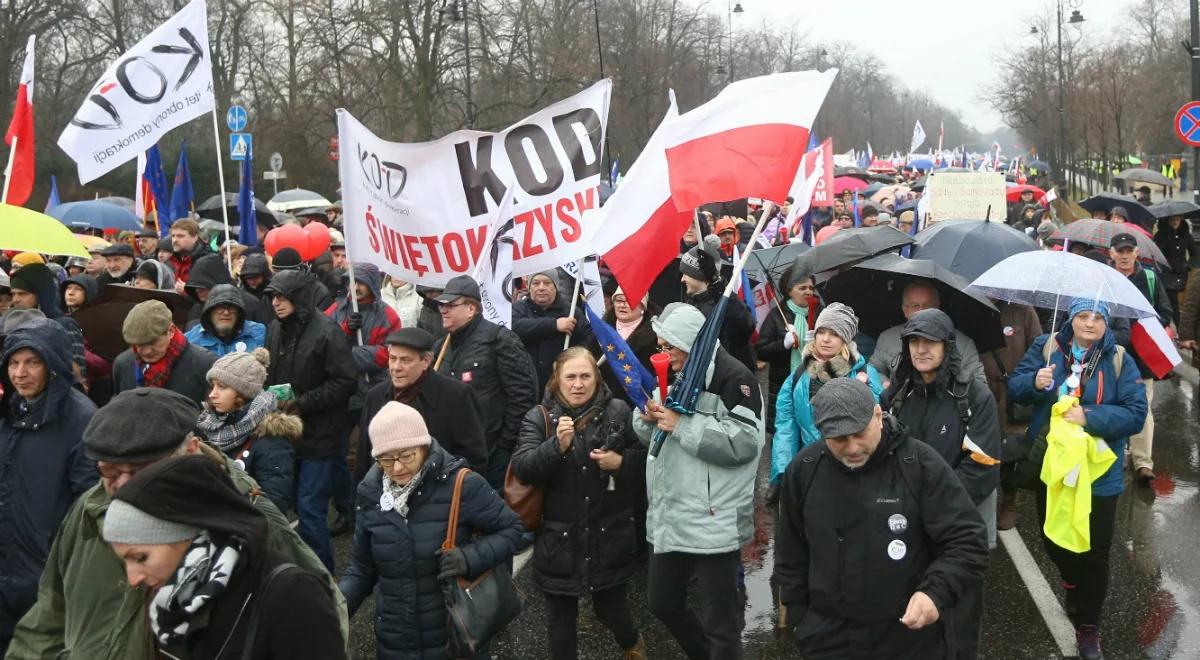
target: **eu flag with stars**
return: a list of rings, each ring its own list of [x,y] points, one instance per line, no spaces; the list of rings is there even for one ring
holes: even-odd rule
[[[606,358],[606,363],[613,371],[624,388],[631,402],[639,409],[644,409],[650,392],[656,387],[655,377],[641,364],[634,352],[616,330],[597,315],[588,305],[584,305],[593,332]]]

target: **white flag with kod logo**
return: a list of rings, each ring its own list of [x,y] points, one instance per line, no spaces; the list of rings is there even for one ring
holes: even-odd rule
[[[214,109],[212,66],[209,52],[205,0],[193,0],[189,4],[112,63],[91,89],[59,139],[58,144],[77,164],[80,182],[85,184],[129,161],[155,144],[170,130]]]

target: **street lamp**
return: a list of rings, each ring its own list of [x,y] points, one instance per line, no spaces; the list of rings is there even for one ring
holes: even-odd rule
[[[450,1],[438,10],[441,17],[451,22],[457,22],[461,20],[463,24],[464,52],[465,56],[465,83],[466,105],[466,128],[472,128],[474,119],[472,98],[470,53],[469,22],[467,15],[467,0],[448,0]]]
[[[1067,157],[1066,144],[1064,82],[1062,47],[1063,9],[1063,0],[1057,0],[1057,56],[1058,86],[1058,115],[1059,121],[1058,152],[1057,167],[1061,178],[1064,174],[1064,162]],[[1069,23],[1077,26],[1085,21],[1078,8],[1082,0],[1070,0],[1072,9],[1073,10],[1069,18]]]
[[[740,1],[730,6],[729,0],[727,0],[729,35],[729,78],[731,83],[734,79],[733,48],[733,15],[745,13]],[[718,74],[722,73],[718,67]]]

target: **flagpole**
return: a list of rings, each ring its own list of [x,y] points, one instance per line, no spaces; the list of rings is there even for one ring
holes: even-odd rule
[[[18,136],[13,135],[12,142],[6,167],[4,171],[5,179],[2,192],[0,195],[0,203],[7,203],[8,196],[12,175],[12,169],[14,164],[18,143]]]
[[[576,268],[574,288],[572,295],[569,314],[569,318],[574,319],[577,308],[579,297],[581,283],[583,276],[583,259],[576,260]],[[572,333],[567,333],[564,339],[563,351],[568,349]]]
[[[225,246],[225,253],[228,271],[233,274],[231,252],[229,244],[230,238],[230,229],[223,166],[223,160],[221,156],[221,145],[219,135],[219,124],[215,101],[211,112],[214,135],[214,141],[218,172],[220,182],[222,219],[224,224]]]

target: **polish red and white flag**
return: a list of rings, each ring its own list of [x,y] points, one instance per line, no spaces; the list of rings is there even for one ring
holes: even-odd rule
[[[12,118],[5,136],[5,144],[11,148],[8,165],[5,170],[6,180],[4,185],[5,195],[0,201],[15,206],[21,206],[26,202],[32,191],[35,173],[33,94],[34,90],[34,58],[35,36],[31,35],[28,39],[24,63],[17,91]]]
[[[1157,378],[1163,378],[1172,371],[1174,367],[1182,362],[1182,357],[1176,348],[1174,343],[1160,322],[1155,318],[1144,318],[1133,325],[1131,333],[1131,344],[1138,357],[1148,366]]]
[[[740,80],[728,85],[712,100],[660,126],[672,196],[677,209],[690,212],[705,203],[755,197],[776,201],[786,198],[809,142],[809,135],[818,112],[837,74],[836,68],[821,72],[813,71],[781,73]]]

